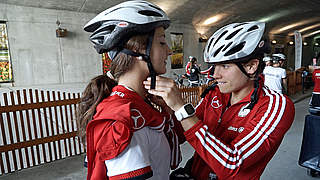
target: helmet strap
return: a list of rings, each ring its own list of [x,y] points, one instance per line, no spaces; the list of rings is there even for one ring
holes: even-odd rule
[[[242,64],[243,63],[238,62],[234,62],[243,73],[249,78],[251,78],[249,74],[247,73]]]
[[[156,81],[156,73],[153,67],[150,56],[152,45],[154,34],[155,30],[153,30],[149,35],[147,41],[146,56],[143,56],[143,58],[147,63],[147,64],[149,71],[151,79],[151,89],[155,89]]]
[[[245,108],[248,109],[252,110],[252,109],[257,102],[258,100],[258,93],[259,83],[260,77],[258,77],[258,78],[254,80],[254,91],[251,95],[250,100],[250,104]]]
[[[149,35],[147,41],[146,54],[143,54],[134,52],[131,50],[124,48],[119,52],[121,52],[125,54],[130,55],[136,57],[137,57],[141,56],[143,60],[147,63],[148,68],[151,79],[151,89],[155,89],[156,79],[156,73],[151,62],[150,54],[152,45],[153,38],[154,34],[154,29]]]
[[[250,100],[250,104],[245,108],[248,109],[252,110],[252,109],[257,102],[258,98],[258,94],[259,82],[260,78],[257,72],[255,73],[254,86],[254,91],[251,95]],[[243,66],[240,62],[235,62],[235,63],[244,74],[249,78],[251,78],[250,76],[245,70]],[[259,63],[259,66],[261,66],[260,64],[262,63]]]

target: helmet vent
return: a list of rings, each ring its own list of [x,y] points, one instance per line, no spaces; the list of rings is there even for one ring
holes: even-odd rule
[[[109,26],[103,27],[103,26],[95,31],[95,34],[97,34],[101,32],[108,33],[112,32],[115,28],[115,25],[111,25]]]
[[[207,53],[208,53],[212,43],[214,39],[213,37],[209,42],[208,47],[207,45],[208,49],[207,47]]]
[[[232,28],[236,28],[245,24],[248,24],[246,23],[241,23],[236,25]]]
[[[214,56],[215,57],[219,52],[220,54],[221,49],[225,46],[224,45],[222,46],[215,51]]]
[[[221,34],[220,35],[215,42],[213,46],[215,46],[216,43],[228,32],[227,30],[225,31]]]
[[[162,15],[161,14],[154,11],[146,10],[141,10],[143,11],[139,11],[138,13],[146,16],[151,16],[162,17]]]
[[[225,55],[226,56],[228,56],[236,53],[242,50],[245,45],[245,42],[243,42],[239,44],[228,51]]]
[[[227,36],[225,40],[228,40],[234,37],[238,32],[242,30],[242,28],[239,29],[233,32],[229,35]]]
[[[233,43],[231,42],[227,45],[226,45],[222,51],[224,51]]]
[[[257,25],[255,25],[251,27],[246,31],[249,32],[255,30],[259,28]]]
[[[156,9],[160,11],[164,11],[163,10],[156,6],[154,6],[150,4],[148,4],[149,6]]]
[[[116,8],[111,11],[106,12],[105,15],[107,15],[111,13],[120,9],[122,8],[120,7],[118,8]]]

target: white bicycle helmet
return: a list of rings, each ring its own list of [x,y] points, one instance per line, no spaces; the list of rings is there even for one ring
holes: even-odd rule
[[[272,58],[269,56],[265,56],[263,59],[264,62],[271,61],[272,61]]]
[[[254,21],[252,22],[236,23],[230,24],[221,28],[214,33],[209,39],[206,45],[204,53],[204,61],[208,63],[235,63],[244,74],[249,78],[252,78],[246,71],[241,63],[249,60],[254,58],[258,59],[262,61],[264,53],[268,53],[269,47],[263,38],[265,27],[265,23],[261,22]],[[251,110],[256,103],[258,99],[258,95],[257,94],[259,86],[259,73],[255,73],[254,90],[250,98],[250,104],[245,108]],[[264,67],[263,63],[259,63],[258,71],[262,71]]]
[[[204,61],[208,63],[212,63],[227,62],[229,61],[234,62],[239,62],[255,53],[262,53],[262,51],[266,51],[265,42],[262,38],[264,33],[265,27],[265,23],[261,22],[253,21],[254,22],[236,23],[230,24],[221,28],[214,33],[209,39],[205,48],[204,55]]]
[[[84,26],[84,30],[88,32],[92,32],[90,39],[93,43],[98,53],[106,52],[115,48],[121,47],[133,36],[138,34],[142,34],[150,32],[157,27],[163,26],[165,29],[169,27],[170,21],[166,14],[162,9],[155,5],[146,1],[134,0],[136,1],[129,1],[121,3],[106,10],[97,15],[96,17],[91,20]]]
[[[286,56],[285,55],[281,53],[276,53],[278,54],[274,54],[272,55],[273,59],[278,61],[281,60],[285,60],[286,58]]]
[[[168,28],[170,24],[170,20],[166,14],[162,9],[155,5],[146,1],[136,0],[121,3],[102,12],[90,21],[84,26],[84,31],[92,32],[90,39],[94,44],[94,46],[98,53],[108,52],[113,60],[119,52],[125,53],[125,54],[137,57],[141,56],[143,60],[147,63],[151,79],[151,89],[155,89],[156,77],[156,73],[150,59],[150,53],[154,34],[154,30],[158,27]],[[125,43],[133,36],[142,34],[148,34],[146,53],[142,54],[124,48]]]

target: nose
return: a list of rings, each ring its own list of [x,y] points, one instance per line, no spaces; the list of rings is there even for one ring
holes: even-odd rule
[[[221,77],[219,67],[216,66],[214,70],[213,78],[218,79]]]

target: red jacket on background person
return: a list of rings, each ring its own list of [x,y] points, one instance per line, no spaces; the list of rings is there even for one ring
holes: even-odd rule
[[[215,79],[213,78],[214,70],[214,66],[210,66],[208,69],[201,71],[201,74],[207,74],[207,80],[210,80],[208,81]]]
[[[314,88],[313,93],[319,93],[320,95],[320,69],[315,69],[312,74],[312,79],[314,83]]]
[[[185,71],[187,76],[190,76],[190,69],[191,63],[189,60],[185,68]]]

